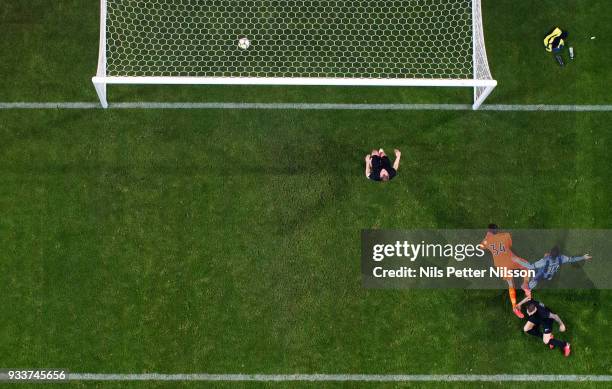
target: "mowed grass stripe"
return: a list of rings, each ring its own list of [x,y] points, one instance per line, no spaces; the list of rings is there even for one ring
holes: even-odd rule
[[[114,110],[2,111],[1,177],[0,259],[0,301],[3,305],[0,366],[68,366],[74,372],[259,372],[355,372],[435,374],[458,373],[611,374],[610,365],[609,314],[612,300],[608,291],[540,291],[535,295],[563,317],[575,353],[568,359],[522,333],[522,323],[511,314],[506,291],[469,291],[365,290],[361,287],[359,230],[363,228],[484,228],[491,220],[507,228],[606,227],[610,225],[610,114],[406,111]],[[368,182],[363,175],[363,157],[372,147],[399,148],[404,153],[398,177],[386,186]]]

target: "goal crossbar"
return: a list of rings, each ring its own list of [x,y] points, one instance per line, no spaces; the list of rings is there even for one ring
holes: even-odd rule
[[[92,77],[93,84],[146,84],[169,85],[221,85],[225,84],[232,85],[298,85],[321,86],[428,86],[451,87],[495,87],[498,83],[494,80],[436,79],[372,79],[350,78],[292,78],[252,77],[165,77],[161,76],[123,77],[112,77]]]

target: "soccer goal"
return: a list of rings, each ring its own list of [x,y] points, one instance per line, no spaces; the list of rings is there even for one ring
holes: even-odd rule
[[[92,79],[102,106],[107,107],[106,89],[108,84],[184,84],[298,85],[471,87],[474,91],[473,109],[477,109],[497,85],[489,69],[485,47],[480,0],[101,0],[99,60],[96,76]]]

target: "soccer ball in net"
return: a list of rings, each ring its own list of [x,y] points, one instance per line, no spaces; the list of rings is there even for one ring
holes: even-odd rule
[[[238,43],[238,47],[241,49],[245,50],[249,48],[250,46],[250,41],[247,37],[243,37],[239,39]]]

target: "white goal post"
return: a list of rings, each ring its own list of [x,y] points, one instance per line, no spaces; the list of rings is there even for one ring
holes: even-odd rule
[[[103,108],[108,107],[106,92],[107,84],[242,85],[413,86],[470,87],[474,90],[473,109],[478,109],[497,84],[490,72],[485,47],[480,0],[100,0],[100,38],[97,74],[92,80]],[[241,37],[247,37],[252,45],[246,49],[239,48],[237,43]]]

